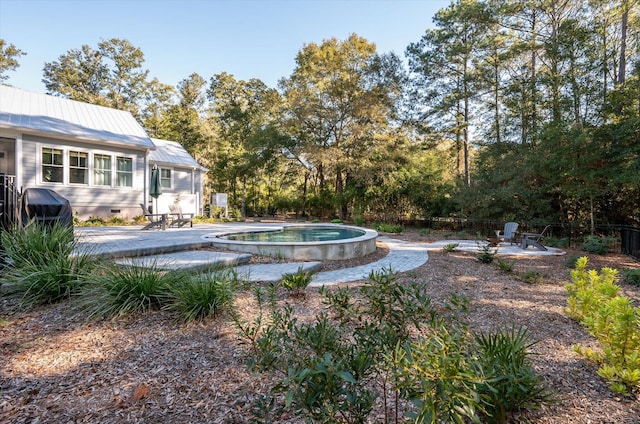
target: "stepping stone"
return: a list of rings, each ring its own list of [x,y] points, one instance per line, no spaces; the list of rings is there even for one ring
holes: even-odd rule
[[[260,264],[254,265],[244,265],[236,268],[237,274],[239,278],[255,282],[276,282],[281,280],[283,275],[296,273],[301,267],[303,272],[317,272],[322,266],[322,262],[298,262],[296,263]]]
[[[234,266],[246,263],[251,259],[252,254],[239,254],[216,252],[204,250],[186,251],[164,254],[121,259],[115,261],[118,265],[141,267],[155,267],[159,269],[168,270],[204,271]]]

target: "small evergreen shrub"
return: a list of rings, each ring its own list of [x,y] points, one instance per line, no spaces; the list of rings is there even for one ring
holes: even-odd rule
[[[529,284],[538,284],[542,283],[543,279],[543,274],[539,273],[538,271],[532,270],[527,270],[520,274],[519,278],[522,281]]]
[[[508,260],[497,259],[496,261],[496,265],[501,272],[506,273],[512,273],[513,271],[514,266],[516,262],[515,260],[508,261]]]
[[[585,238],[581,248],[584,251],[595,254],[604,255],[609,251],[610,246],[618,240],[615,238],[609,237],[587,236]]]
[[[233,296],[234,278],[229,272],[213,272],[185,279],[185,281],[170,285],[169,294],[168,308],[178,313],[184,321],[202,320],[215,316],[220,312],[230,307],[233,301]]]
[[[342,224],[344,223],[342,219],[336,218],[334,220],[333,218],[330,222],[334,224]]]
[[[21,296],[21,305],[29,307],[34,305],[55,302],[69,298],[79,293],[83,284],[95,266],[95,260],[87,253],[74,253],[77,243],[74,238],[73,228],[56,224],[49,226],[35,222],[24,228],[16,228],[11,231],[1,231],[1,237],[2,247],[5,252],[8,265],[6,271],[6,279]]]
[[[545,245],[550,247],[565,248],[569,247],[570,243],[570,239],[568,237],[560,238],[549,237],[545,237],[544,239],[544,243]]]
[[[625,278],[624,277],[625,281],[626,282],[633,285],[640,286],[640,269],[623,269],[622,272]]]
[[[354,224],[357,226],[362,226],[365,224],[365,220],[362,216],[358,215],[354,217]]]
[[[444,246],[443,247],[443,251],[446,253],[450,253],[456,250],[459,245],[458,243],[449,243]]]
[[[302,293],[308,286],[311,282],[313,278],[314,273],[310,272],[305,272],[301,265],[295,273],[284,274],[280,283],[281,286],[287,290],[296,294]]]
[[[372,226],[376,231],[389,233],[393,233],[398,234],[403,232],[404,231],[404,227],[402,225],[386,223],[376,222],[378,223],[373,223]]]
[[[575,269],[571,272],[572,283],[565,286],[569,295],[566,313],[572,318],[580,322],[601,345],[601,352],[575,345],[576,352],[599,364],[598,374],[608,381],[613,392],[630,397],[631,392],[640,393],[640,308],[634,306],[630,299],[619,295],[620,289],[617,285],[618,272],[611,268],[602,268],[599,274],[596,270],[587,270],[588,259],[584,256],[578,260]]]
[[[99,317],[116,318],[133,313],[146,312],[166,306],[170,298],[170,286],[184,284],[188,277],[186,273],[169,272],[162,270],[154,263],[144,267],[133,265],[135,264],[117,265],[112,263],[105,266],[99,274],[94,277],[91,285],[86,285],[81,307],[87,314],[89,318]]]
[[[485,414],[489,423],[507,423],[510,412],[522,409],[534,409],[553,400],[553,396],[533,367],[533,363],[528,352],[536,343],[529,341],[530,337],[527,329],[521,326],[517,328],[504,329],[492,334],[479,334],[475,336],[475,342],[478,347],[478,356],[484,376],[487,380],[481,386],[480,391],[483,397]]]
[[[579,255],[570,255],[565,259],[564,263],[566,267],[571,268],[575,268],[577,262],[580,257]]]
[[[475,254],[478,261],[484,264],[488,264],[493,262],[497,253],[498,249],[497,248],[492,250],[490,244],[478,244],[479,253]]]

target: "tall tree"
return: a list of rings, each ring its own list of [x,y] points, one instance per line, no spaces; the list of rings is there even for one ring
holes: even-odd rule
[[[271,157],[267,152],[273,147],[273,137],[277,137],[277,132],[273,131],[271,111],[278,106],[279,96],[275,90],[267,87],[261,80],[253,79],[248,81],[236,80],[231,74],[221,73],[213,76],[207,91],[209,102],[209,117],[216,132],[215,138],[213,179],[217,190],[231,191],[232,199],[240,204],[242,213],[246,216],[248,185],[255,181],[255,177],[264,165],[264,159]]]
[[[374,44],[353,33],[345,42],[332,38],[319,45],[314,43],[305,45],[297,55],[296,66],[292,75],[280,83],[285,100],[286,131],[294,142],[291,151],[307,169],[313,171],[319,182],[319,190],[331,193],[326,182],[330,177],[333,181],[332,190],[340,216],[345,219],[349,212],[349,200],[347,190],[356,175],[362,172],[371,153],[382,139],[378,136],[387,132],[401,93],[402,77],[399,59],[394,55],[378,55]]]
[[[414,83],[421,93],[420,97],[426,107],[422,109],[424,113],[419,119],[430,120],[443,132],[453,133],[458,152],[458,172],[467,187],[471,184],[470,161],[472,115],[473,102],[477,94],[477,81],[473,61],[479,47],[486,45],[486,38],[489,15],[485,3],[475,0],[458,0],[445,9],[440,10],[434,18],[435,29],[428,30],[419,42],[410,44],[407,50],[410,66],[414,76]]]
[[[9,71],[15,71],[20,65],[17,59],[21,56],[26,55],[22,50],[18,49],[15,45],[7,43],[4,39],[0,39],[0,83],[4,83],[9,77],[9,76],[5,74]]]
[[[140,103],[145,99],[148,88],[147,78],[149,71],[141,69],[145,59],[142,51],[126,40],[114,38],[109,40],[101,40],[96,51],[88,45],[84,45],[79,49],[73,49],[60,56],[57,61],[46,62],[43,71],[43,82],[48,92],[75,100],[98,104],[132,112],[136,117],[140,118],[141,108]]]

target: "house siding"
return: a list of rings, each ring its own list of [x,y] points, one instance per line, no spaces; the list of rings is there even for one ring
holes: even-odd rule
[[[92,216],[105,216],[118,215],[125,218],[132,218],[141,214],[140,203],[144,202],[144,180],[145,158],[143,153],[135,150],[125,149],[114,150],[99,144],[81,143],[70,141],[63,141],[39,137],[24,136],[21,163],[23,188],[33,187],[48,188],[53,190],[69,200],[75,216],[82,220]],[[96,186],[90,185],[55,183],[42,182],[39,173],[41,165],[39,150],[43,147],[49,147],[115,155],[120,156],[132,157],[133,161],[132,187]]]

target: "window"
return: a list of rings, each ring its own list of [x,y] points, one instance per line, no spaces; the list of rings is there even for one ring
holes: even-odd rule
[[[121,187],[133,187],[133,162],[131,158],[123,157],[117,157],[116,160],[117,165],[116,174],[116,186]]]
[[[164,188],[171,189],[172,185],[171,184],[171,169],[160,168],[160,177],[161,187]]]
[[[69,182],[72,184],[88,184],[88,154],[84,152],[70,151],[69,154]]]
[[[61,149],[43,148],[42,151],[42,182],[50,182],[63,183],[63,153]]]
[[[101,186],[110,186],[112,182],[111,156],[102,154],[94,154],[94,185]]]

